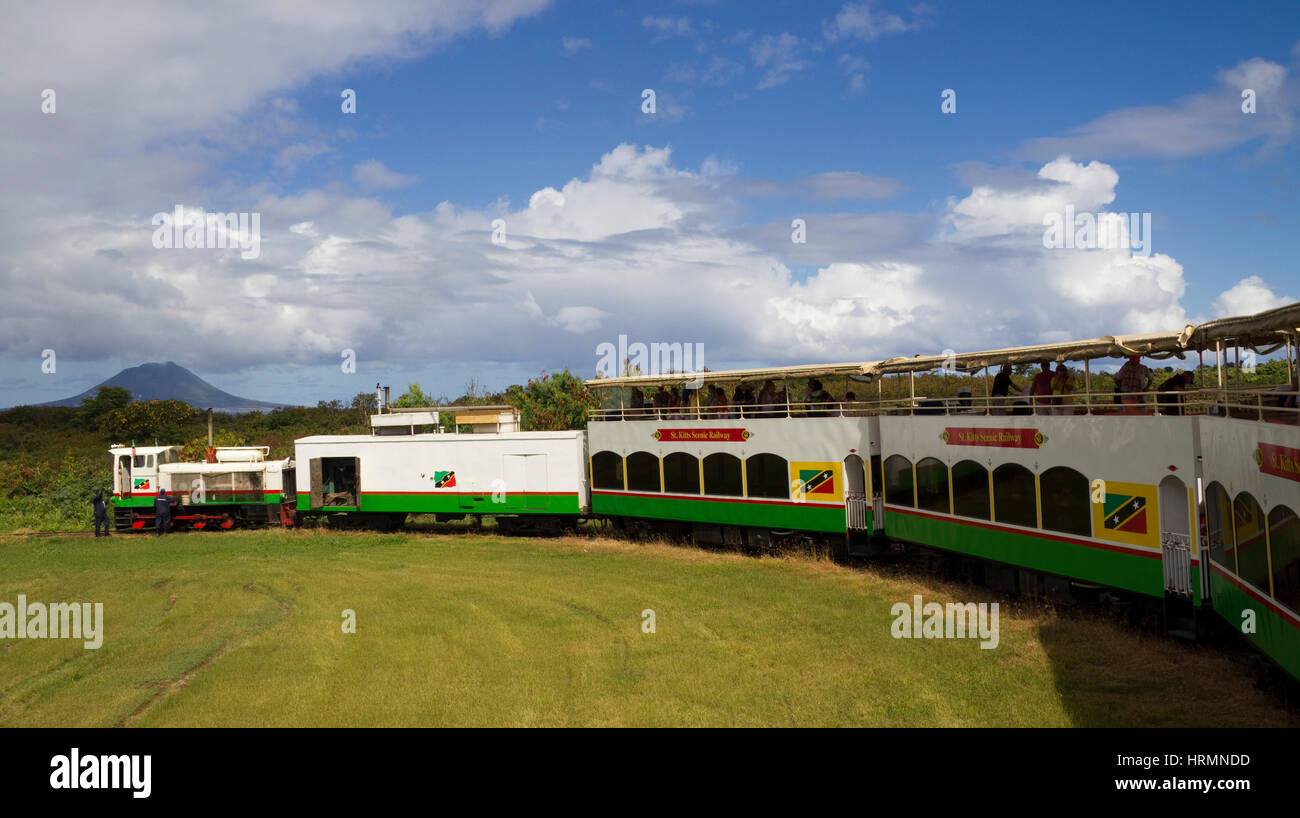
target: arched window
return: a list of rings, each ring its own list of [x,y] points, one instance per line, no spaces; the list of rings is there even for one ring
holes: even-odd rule
[[[629,455],[626,459],[627,487],[629,491],[648,492],[661,492],[660,479],[659,460],[655,455],[647,452],[636,452]]]
[[[1037,505],[1033,473],[1027,468],[1018,464],[1009,463],[996,467],[993,472],[994,514],[997,522],[1028,527],[1037,527]]]
[[[1277,506],[1268,514],[1273,575],[1273,593],[1276,600],[1294,612],[1300,612],[1300,520],[1295,513],[1285,506]]]
[[[611,451],[601,451],[592,456],[592,484],[594,489],[606,489],[623,490],[624,486],[622,457]]]
[[[748,457],[745,464],[745,471],[748,487],[748,496],[789,500],[792,495],[791,490],[788,463],[783,457],[769,453],[760,453]]]
[[[1041,474],[1039,480],[1042,511],[1042,525],[1043,529],[1084,536],[1091,536],[1091,525],[1090,484],[1086,477],[1074,469],[1059,466],[1048,469]]]
[[[915,468],[917,503],[919,509],[939,513],[950,513],[948,490],[948,470],[944,463],[934,457],[927,457],[918,461]]]
[[[954,513],[961,516],[985,520],[991,519],[990,509],[988,473],[984,466],[972,460],[963,460],[952,466],[952,476]]]
[[[706,456],[703,461],[704,493],[710,495],[739,496],[743,494],[742,468],[740,459],[732,454],[724,453],[713,453]]]
[[[663,458],[664,491],[669,493],[690,494],[700,494],[699,461],[692,455],[680,452],[674,452]]]
[[[909,507],[915,507],[913,492],[913,470],[911,462],[905,457],[901,455],[892,455],[883,462],[885,493],[885,501],[890,504]]]
[[[1248,492],[1241,492],[1233,502],[1233,522],[1237,551],[1237,572],[1242,579],[1260,589],[1268,591],[1268,575],[1266,540],[1266,529],[1267,521],[1257,501]]]
[[[1235,544],[1233,538],[1231,515],[1231,504],[1224,488],[1217,482],[1212,482],[1206,487],[1204,500],[1207,534],[1209,541],[1211,559],[1231,571],[1236,572]]]

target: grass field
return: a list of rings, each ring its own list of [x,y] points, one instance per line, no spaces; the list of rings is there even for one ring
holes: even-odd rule
[[[996,601],[971,589],[805,558],[757,559],[674,546],[641,545],[594,538],[527,539],[467,534],[387,534],[269,531],[153,536],[0,538],[0,602],[103,601],[105,641],[96,651],[75,640],[0,639],[0,726],[316,726],[335,725],[666,726],[670,725],[913,726],[1299,725],[1277,702],[1256,690],[1241,663],[1218,651],[1131,632],[1110,623],[1031,606],[1002,606],[1000,646],[981,651],[977,640],[893,639],[890,607],[919,593],[928,601]],[[343,633],[343,610],[355,610],[356,633]],[[655,611],[655,633],[641,630],[645,609]]]

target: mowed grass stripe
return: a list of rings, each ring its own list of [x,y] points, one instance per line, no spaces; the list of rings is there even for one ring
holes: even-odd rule
[[[1002,608],[1000,647],[982,651],[977,640],[894,640],[890,607],[919,593],[928,601],[994,601],[990,592],[805,559],[754,559],[687,548],[583,538],[532,540],[491,536],[268,531],[174,536],[0,541],[0,601],[100,601],[105,605],[105,646],[94,652],[71,640],[0,640],[0,725],[287,726],[385,725],[618,726],[834,725],[899,726],[1294,724],[1228,656],[1133,633],[1110,624],[1026,607]],[[343,609],[356,611],[357,633],[341,632]],[[643,634],[641,612],[655,610],[657,633]]]

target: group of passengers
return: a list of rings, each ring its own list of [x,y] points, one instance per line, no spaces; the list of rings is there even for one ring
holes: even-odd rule
[[[1074,414],[1073,394],[1076,390],[1076,378],[1063,361],[1053,370],[1049,361],[1041,361],[1041,369],[1022,389],[1012,380],[1010,364],[1004,364],[994,380],[991,395],[995,400],[993,414],[1004,414],[1013,391],[1017,396],[1012,405],[1012,414],[1028,414],[1032,412],[1039,414]],[[1138,413],[1156,377],[1152,369],[1142,364],[1139,355],[1133,355],[1115,374],[1114,402],[1122,406],[1125,413]],[[1193,372],[1180,370],[1156,386],[1156,400],[1159,413],[1173,415],[1182,414],[1182,394],[1193,385]]]
[[[837,400],[817,378],[809,380],[798,401],[790,403],[787,388],[778,389],[774,381],[770,379],[764,381],[756,396],[751,382],[738,382],[729,398],[725,390],[717,384],[698,387],[698,404],[693,406],[690,387],[660,387],[649,402],[639,388],[632,388],[627,406],[621,410],[622,417],[629,420],[658,418],[668,420],[726,418],[801,417],[829,417],[856,414],[852,406],[858,400],[854,392],[847,392],[843,403]]]

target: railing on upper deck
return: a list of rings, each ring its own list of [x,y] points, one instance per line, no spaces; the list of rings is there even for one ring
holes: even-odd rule
[[[1033,415],[1204,415],[1300,425],[1296,392],[1276,389],[1234,389],[1206,388],[1172,392],[1104,393],[1073,393],[1066,396],[1046,396],[930,398],[924,397],[847,402],[834,400],[819,402],[800,401],[766,404],[728,404],[724,406],[624,407],[591,410],[591,421],[713,421],[734,419],[861,417],[880,415],[973,415],[996,416]]]

